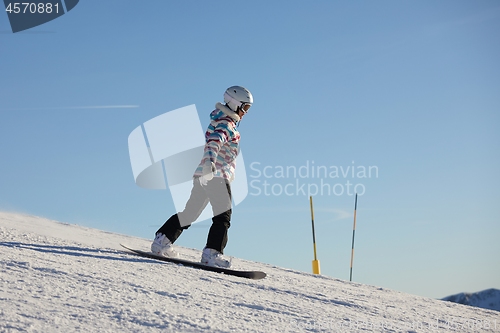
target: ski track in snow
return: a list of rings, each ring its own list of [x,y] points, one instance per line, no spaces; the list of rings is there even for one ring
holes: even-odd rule
[[[249,280],[141,258],[124,252],[118,244],[123,243],[137,249],[148,250],[151,241],[53,221],[38,217],[0,212],[0,332],[262,332],[500,332],[500,313],[398,292],[373,286],[363,285],[235,258],[232,263],[234,268],[262,270],[269,274],[264,280]],[[200,252],[193,249],[179,248],[182,257],[191,260],[199,260]]]

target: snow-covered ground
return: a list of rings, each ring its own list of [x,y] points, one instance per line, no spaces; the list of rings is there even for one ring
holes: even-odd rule
[[[500,317],[498,312],[406,294],[373,286],[369,286],[238,259],[233,259],[233,267],[263,270],[269,275],[264,280],[250,280],[164,263],[127,254],[120,249],[119,242],[147,251],[151,241],[52,221],[42,218],[10,213],[0,213],[0,332],[275,332],[500,332]],[[199,250],[180,248],[183,258],[199,260]]]

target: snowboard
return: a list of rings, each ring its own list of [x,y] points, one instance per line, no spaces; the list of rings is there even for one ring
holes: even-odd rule
[[[147,252],[130,248],[120,243],[121,246],[134,254],[139,256],[166,262],[168,262],[194,268],[209,271],[221,273],[234,276],[256,280],[266,278],[266,273],[261,271],[255,271],[235,270],[227,268],[217,267],[205,265],[200,262],[195,262],[176,258],[172,258],[156,255],[150,252]]]

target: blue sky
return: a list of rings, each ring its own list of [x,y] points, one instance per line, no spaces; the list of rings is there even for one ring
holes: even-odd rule
[[[499,197],[500,53],[500,4],[496,1],[376,1],[341,2],[337,1],[244,2],[214,1],[105,1],[81,1],[70,13],[38,27],[13,35],[6,14],[0,14],[0,210],[22,212],[125,234],[149,238],[175,210],[170,192],[141,189],[134,182],[127,147],[128,134],[143,122],[174,109],[195,103],[204,128],[208,123],[208,115],[229,85],[243,85],[252,91],[256,102],[239,127],[250,189],[248,197],[234,211],[226,254],[310,272],[313,255],[308,195],[297,190],[293,195],[279,194],[279,189],[328,184],[337,194],[319,193],[314,196],[318,254],[323,274],[348,280],[353,217],[354,196],[347,193],[348,182],[365,191],[358,201],[354,281],[432,297],[443,297],[454,293],[500,287]],[[343,177],[278,177],[280,167],[293,169],[308,165],[336,169],[376,167],[373,177]],[[177,244],[202,249],[210,222],[200,222],[186,232]],[[264,180],[276,191],[265,196]]]

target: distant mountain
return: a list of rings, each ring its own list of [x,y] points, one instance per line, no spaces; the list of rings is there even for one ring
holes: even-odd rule
[[[443,298],[442,300],[481,308],[493,310],[500,311],[500,290],[496,289],[489,289],[474,293],[461,293]]]

